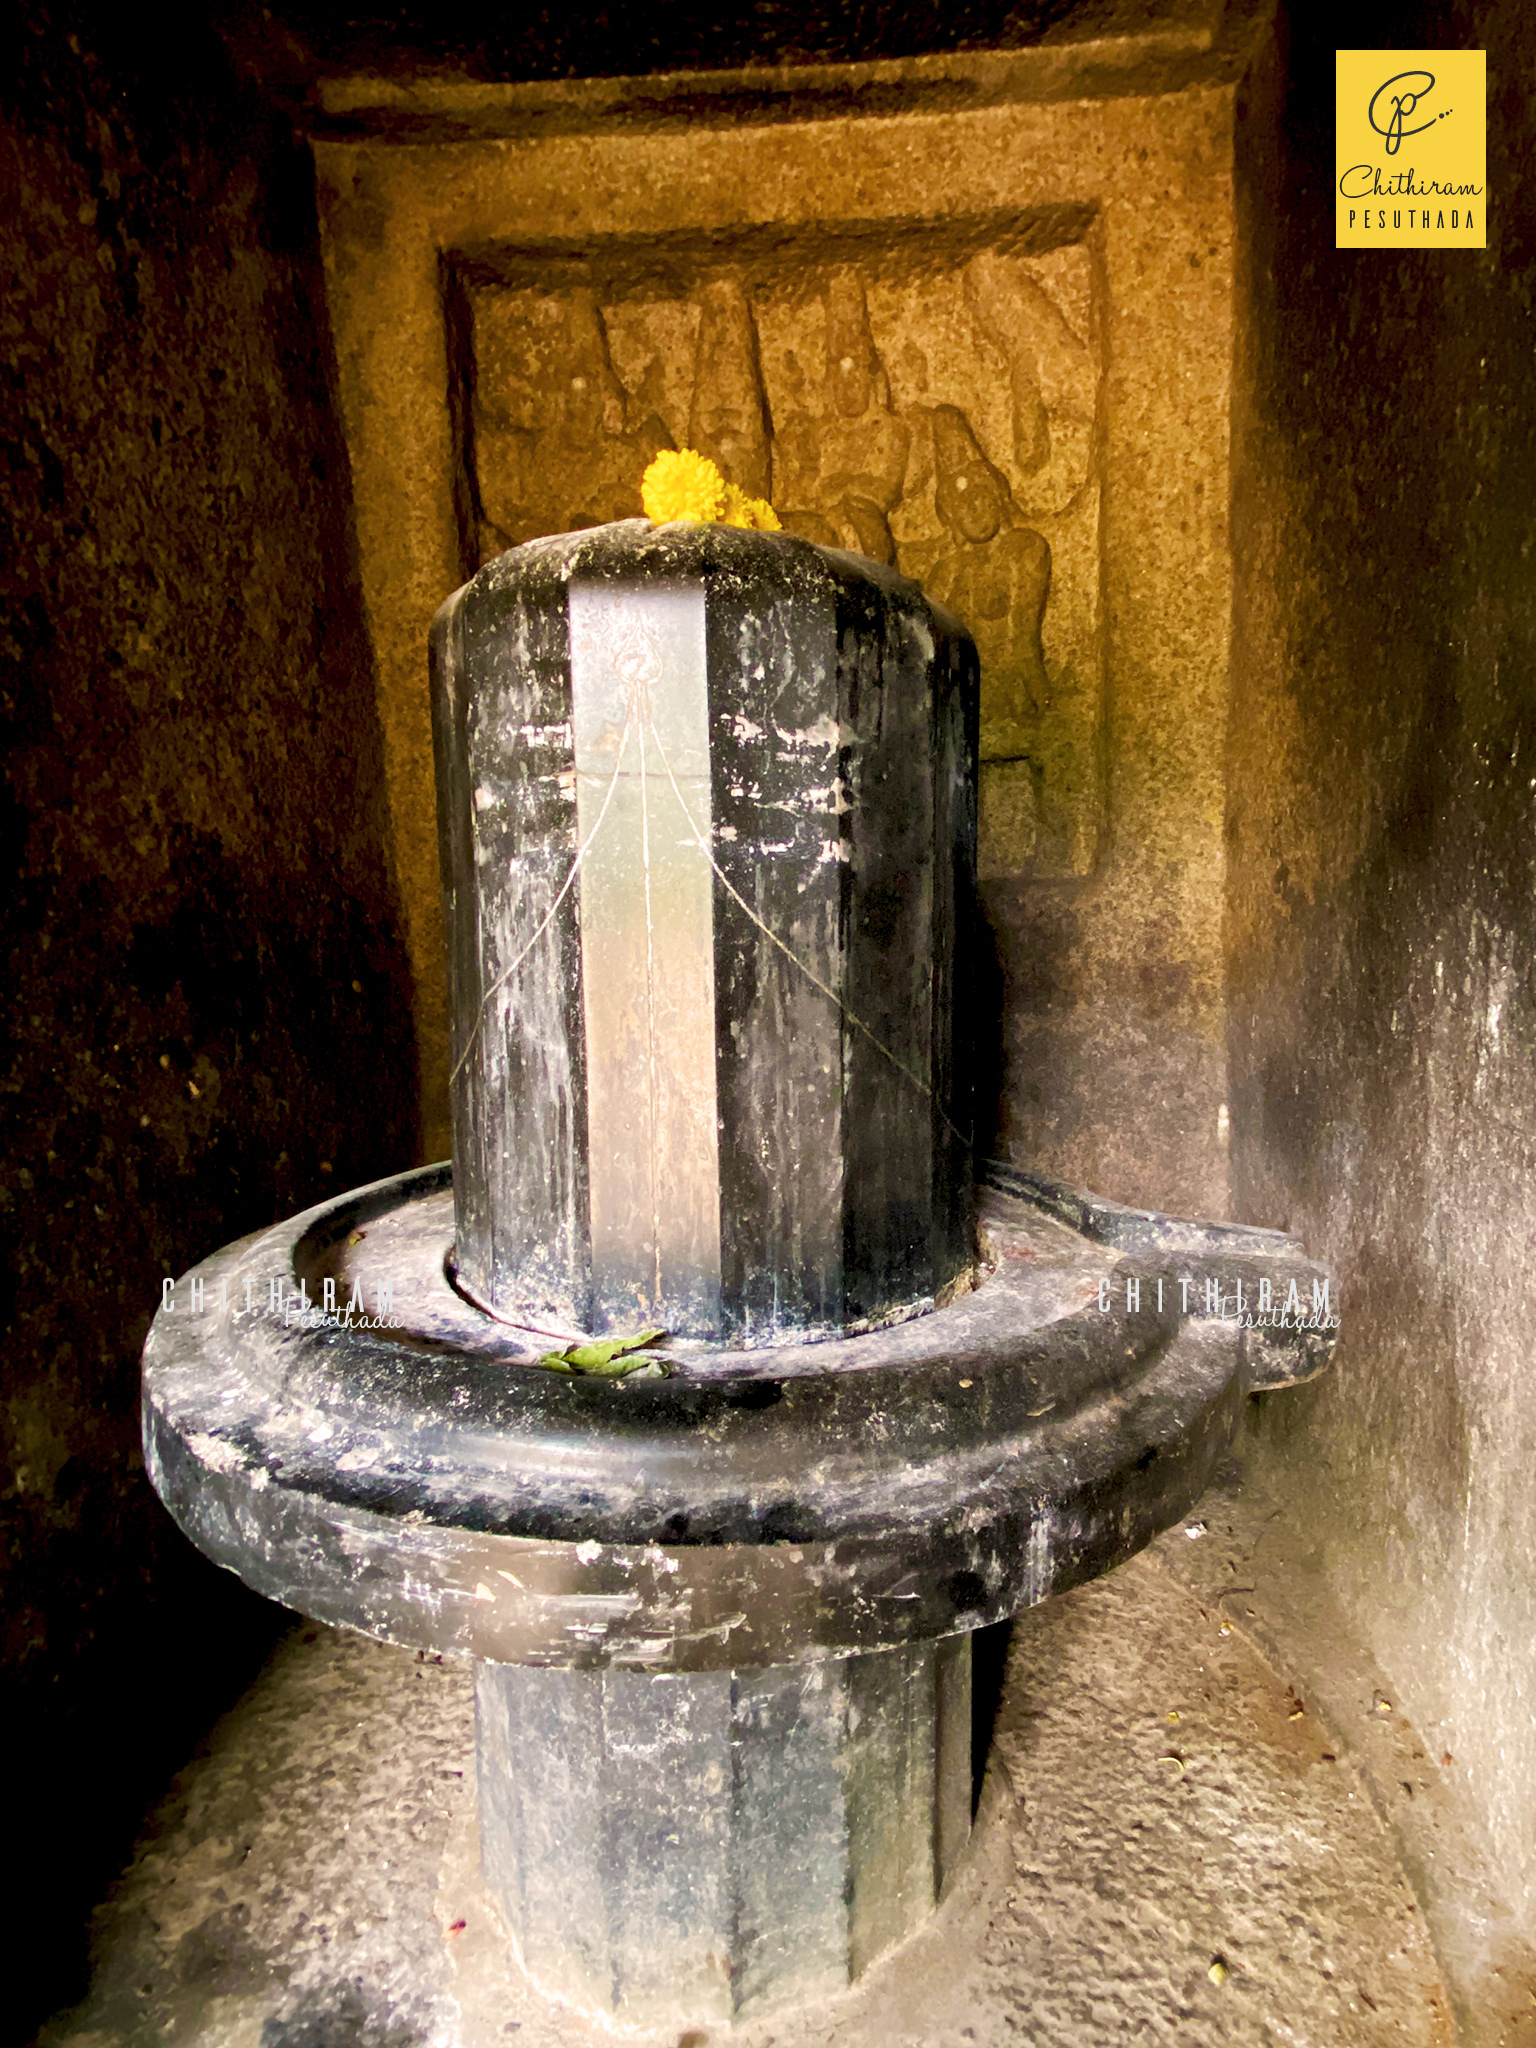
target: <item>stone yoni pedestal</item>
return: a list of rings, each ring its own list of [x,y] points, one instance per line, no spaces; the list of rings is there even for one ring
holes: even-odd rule
[[[143,1363],[146,1464],[162,1499],[199,1546],[277,1600],[384,1639],[475,1659],[483,1869],[528,1972],[561,1998],[625,2024],[706,2025],[834,1990],[921,1923],[968,1835],[970,1633],[1118,1563],[1191,1507],[1231,1442],[1248,1393],[1320,1371],[1333,1332],[1229,1321],[1224,1300],[1313,1298],[1323,1278],[1285,1236],[1143,1215],[994,1164],[973,1207],[971,1131],[977,670],[967,635],[898,574],[788,535],[628,523],[531,543],[492,562],[442,609],[432,638],[440,813],[452,976],[454,1161],[346,1194],[216,1254],[153,1322]],[[643,1380],[549,1369],[562,1336],[666,1330]],[[267,1313],[268,1301],[381,1303],[388,1325]]]
[[[630,2019],[724,2019],[783,2002],[832,1994],[925,1920],[969,1835],[972,1785],[970,1636],[788,1667],[666,1675],[477,1666],[476,1688],[482,1868],[530,1976],[572,2003]]]

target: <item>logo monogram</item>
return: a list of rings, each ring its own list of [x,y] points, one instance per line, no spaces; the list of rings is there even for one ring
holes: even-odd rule
[[[1386,139],[1386,154],[1397,155],[1403,137],[1421,133],[1452,110],[1425,119],[1416,127],[1405,127],[1404,122],[1413,117],[1421,100],[1425,99],[1436,83],[1434,75],[1426,71],[1406,71],[1388,79],[1374,94],[1369,104],[1367,117],[1373,130]],[[1391,110],[1383,126],[1380,102],[1390,94],[1387,103]],[[1394,85],[1403,88],[1398,93],[1390,93]]]

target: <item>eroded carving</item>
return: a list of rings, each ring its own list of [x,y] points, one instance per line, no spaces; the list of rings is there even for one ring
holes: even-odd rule
[[[833,273],[820,294],[823,329],[820,376],[796,378],[795,402],[782,428],[784,524],[826,545],[848,547],[889,565],[898,559],[888,517],[902,498],[912,437],[910,427],[893,409],[889,382],[870,325],[864,288],[856,276],[845,270]]]
[[[1050,582],[1051,554],[1047,541],[1019,518],[1006,478],[986,459],[963,413],[954,406],[939,406],[932,412],[936,508],[953,546],[928,568],[925,582],[933,595],[964,619],[977,643],[983,671],[983,759],[1015,758],[1026,754],[1051,692],[1040,638]]]
[[[700,318],[694,362],[693,388],[688,420],[687,444],[714,460],[727,478],[752,497],[772,498],[771,426],[759,361],[757,334],[748,297],[740,279],[726,276],[706,283],[699,294]]]
[[[471,431],[482,559],[521,539],[639,514],[638,479],[658,447],[694,445],[751,494],[771,497],[787,529],[900,567],[967,622],[983,656],[982,872],[989,877],[1085,874],[1094,863],[1100,826],[1097,772],[1102,696],[1095,443],[1099,372],[1091,263],[1081,243],[1024,256],[1000,244],[947,254],[913,237],[864,261],[760,259],[734,267],[714,250],[693,264],[622,268],[558,289],[508,283],[474,286]]]
[[[475,459],[482,560],[536,534],[581,528],[639,514],[639,477],[656,451],[670,443],[671,433],[650,404],[644,381],[632,392],[615,373],[602,309],[591,290],[579,289],[560,296],[515,305],[490,295],[476,308]]]

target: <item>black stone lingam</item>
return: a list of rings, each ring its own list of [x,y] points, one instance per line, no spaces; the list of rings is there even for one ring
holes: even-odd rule
[[[143,1367],[146,1460],[161,1497],[193,1540],[256,1587],[316,1618],[475,1659],[481,1835],[485,1877],[528,1973],[551,1992],[624,2023],[713,2024],[843,1986],[930,1912],[970,1830],[970,1632],[1119,1563],[1194,1504],[1232,1438],[1246,1393],[1312,1377],[1332,1347],[1327,1278],[1289,1237],[1128,1211],[1005,1166],[970,1172],[976,661],[966,633],[893,571],[789,536],[631,522],[512,549],[447,602],[432,636],[439,800],[450,945],[455,1159],[336,1199],[204,1261],[155,1317]],[[642,1377],[558,1370],[573,1339],[653,1333]]]
[[[445,605],[432,634],[438,801],[449,939],[457,1279],[466,1295],[511,1323],[599,1332],[657,1322],[677,1336],[771,1345],[829,1335],[927,1307],[972,1265],[971,1166],[977,665],[969,635],[893,571],[783,535],[636,520],[521,546],[496,560]]]

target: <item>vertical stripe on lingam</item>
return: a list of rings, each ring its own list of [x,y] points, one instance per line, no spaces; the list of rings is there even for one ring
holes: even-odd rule
[[[583,1015],[588,1121],[592,1285],[595,1327],[633,1327],[636,1319],[660,1318],[677,1334],[713,1335],[719,1323],[720,1201],[716,1089],[713,879],[698,838],[709,835],[711,812],[705,593],[702,586],[572,581],[568,599],[578,842],[586,848],[579,877]]]

